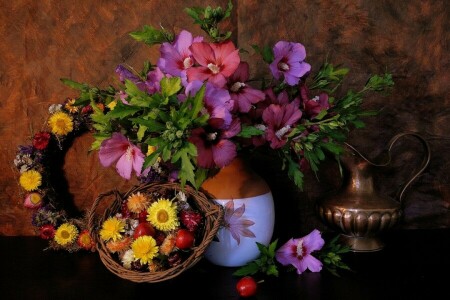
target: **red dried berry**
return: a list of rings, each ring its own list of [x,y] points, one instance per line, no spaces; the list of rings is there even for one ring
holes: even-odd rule
[[[125,201],[124,201],[121,206],[121,213],[124,218],[129,218],[131,217],[131,213],[128,208],[127,206],[127,202]]]
[[[202,220],[202,216],[199,212],[192,210],[182,210],[180,214],[180,220],[185,227],[190,231],[195,231],[198,227],[200,224]]]

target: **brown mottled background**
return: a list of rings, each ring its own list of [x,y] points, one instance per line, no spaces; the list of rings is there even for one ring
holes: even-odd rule
[[[349,142],[371,158],[375,159],[383,154],[391,137],[403,131],[417,131],[427,139],[432,149],[431,163],[427,169],[409,189],[404,200],[405,215],[401,226],[405,228],[433,228],[450,226],[450,159],[449,155],[450,135],[450,88],[448,72],[450,65],[450,10],[447,1],[399,1],[391,0],[369,1],[292,0],[278,1],[235,0],[232,18],[226,26],[234,32],[234,42],[250,52],[242,57],[250,62],[253,74],[263,71],[249,45],[273,44],[281,39],[303,43],[307,50],[307,60],[316,70],[325,59],[352,69],[343,88],[359,89],[370,75],[387,71],[393,74],[396,84],[393,93],[386,97],[371,95],[366,98],[365,108],[380,110],[380,115],[366,119],[367,128],[350,132]],[[121,62],[140,69],[144,60],[156,61],[158,50],[134,41],[128,34],[146,24],[165,27],[177,31],[182,27],[198,34],[202,33],[183,11],[184,7],[226,5],[227,1],[126,1],[116,0],[93,1],[87,0],[67,1],[0,0],[0,144],[1,150],[0,195],[0,235],[32,235],[36,233],[30,223],[31,212],[23,207],[23,196],[17,183],[18,175],[13,163],[18,145],[28,144],[33,133],[44,128],[50,104],[61,103],[66,97],[77,95],[61,83],[60,78],[65,77],[103,87],[114,81],[114,68]],[[336,165],[332,161],[325,163],[317,181],[313,174],[307,174],[307,184],[303,192],[298,191],[275,166],[259,163],[255,157],[255,169],[261,173],[271,186],[274,194],[278,218],[294,218],[302,225],[297,230],[306,231],[315,226],[322,226],[313,209],[315,201],[338,186],[334,177]],[[95,153],[88,154],[91,137],[87,135],[77,139],[67,153],[62,167],[73,199],[61,199],[73,203],[80,209],[88,208],[98,194],[116,187],[124,191],[137,181],[123,182],[113,170],[101,168]],[[394,197],[407,179],[417,169],[422,151],[419,142],[405,138],[393,149],[394,161],[389,167],[382,170],[377,178],[377,186],[382,194]]]

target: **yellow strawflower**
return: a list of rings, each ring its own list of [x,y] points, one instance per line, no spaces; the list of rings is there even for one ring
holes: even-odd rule
[[[103,223],[102,228],[100,231],[100,236],[102,240],[107,241],[111,239],[114,241],[120,240],[122,237],[121,233],[125,231],[125,222],[115,217],[110,217]]]
[[[141,264],[146,264],[151,261],[157,255],[159,248],[156,243],[156,241],[153,237],[149,236],[140,236],[132,243],[131,248],[132,249],[134,254],[135,260],[139,260]]]
[[[179,226],[179,221],[177,215],[177,208],[176,204],[167,199],[161,198],[159,200],[151,204],[151,206],[147,210],[148,216],[147,214],[147,219],[153,226],[162,231],[167,231],[175,229]]]
[[[56,230],[54,238],[54,239],[58,245],[64,246],[73,243],[77,237],[78,233],[78,229],[72,224],[68,223],[64,223]]]
[[[34,170],[28,170],[21,174],[19,181],[20,185],[27,191],[33,191],[35,190],[41,185],[42,181],[42,177],[40,173],[38,171]]]
[[[49,119],[48,124],[51,129],[52,133],[56,135],[66,135],[72,131],[73,129],[73,122],[71,116],[63,112],[59,111],[51,115]]]

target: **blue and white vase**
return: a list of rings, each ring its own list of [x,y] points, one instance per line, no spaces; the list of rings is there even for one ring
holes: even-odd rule
[[[260,253],[256,242],[267,246],[271,241],[275,220],[275,215],[273,197],[270,189],[265,180],[253,171],[242,158],[238,157],[229,165],[223,168],[214,176],[205,181],[202,188],[214,197],[214,201],[224,207],[224,217],[222,225],[217,234],[217,239],[213,240],[205,251],[205,258],[212,263],[219,266],[236,267],[242,266],[259,257]]]

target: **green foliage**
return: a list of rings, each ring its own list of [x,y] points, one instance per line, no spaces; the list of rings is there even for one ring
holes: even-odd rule
[[[259,273],[269,276],[273,276],[278,277],[279,273],[276,263],[275,259],[275,255],[278,239],[266,246],[260,243],[256,242],[258,248],[260,252],[260,256],[256,259],[243,266],[233,273],[234,276],[242,276],[253,275]]]
[[[165,42],[169,42],[173,41],[174,38],[172,34],[163,29],[159,30],[149,25],[144,25],[142,29],[143,30],[131,32],[130,35],[131,37],[140,42],[143,42],[148,45],[151,46]]]
[[[204,8],[202,7],[193,7],[185,9],[186,13],[194,20],[194,24],[198,24],[202,30],[206,32],[215,42],[223,41],[229,39],[231,35],[230,31],[222,33],[218,27],[219,23],[230,17],[233,6],[231,0],[230,0],[226,10],[224,10],[220,7],[212,8],[208,6]]]
[[[338,243],[339,235],[336,235],[332,240],[325,244],[323,248],[316,254],[317,258],[322,261],[324,267],[331,273],[336,276],[340,277],[338,269],[351,271],[350,267],[342,260],[342,254],[350,252],[350,247],[342,245]]]
[[[262,48],[261,48],[257,45],[251,45],[254,51],[262,56],[264,62],[265,62],[269,64],[273,62],[274,58],[274,54],[272,48],[268,46],[267,45]]]

